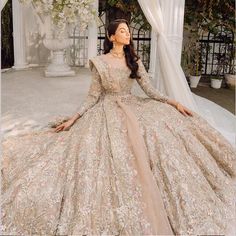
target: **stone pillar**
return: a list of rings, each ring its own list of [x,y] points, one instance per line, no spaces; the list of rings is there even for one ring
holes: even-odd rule
[[[88,60],[91,58],[95,57],[97,54],[97,43],[98,27],[96,21],[94,20],[88,27],[88,59],[85,67],[89,68]],[[98,0],[96,0],[94,6],[95,10],[96,8],[98,13]]]
[[[14,64],[13,68],[17,70],[18,69],[24,69],[28,67],[28,64],[26,60],[26,53],[25,36],[24,27],[23,6],[18,0],[14,0],[13,2],[12,0],[13,14],[13,29],[14,49]]]

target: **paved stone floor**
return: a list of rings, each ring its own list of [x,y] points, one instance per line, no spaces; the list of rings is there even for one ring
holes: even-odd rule
[[[226,88],[215,89],[210,87],[211,86],[203,84],[195,88],[191,88],[192,92],[198,95],[206,98],[214,102],[223,107],[229,111],[234,114],[236,114],[235,107],[235,90],[233,90]]]
[[[38,129],[46,126],[57,117],[71,116],[76,112],[86,96],[89,88],[91,75],[90,69],[84,68],[76,68],[77,75],[73,77],[57,77],[45,78],[43,72],[43,68],[35,68],[20,71],[10,70],[2,73],[1,100],[1,115],[2,131],[4,136],[9,134],[12,135],[24,132],[31,129]],[[137,84],[134,88],[138,94],[143,95]]]
[[[17,133],[26,131],[33,128],[36,129],[47,126],[49,122],[55,120],[55,118],[59,116],[63,117],[73,115],[78,110],[79,106],[85,98],[89,88],[91,75],[89,69],[85,68],[76,68],[77,75],[73,77],[67,77],[45,78],[43,74],[43,68],[35,68],[21,71],[10,70],[6,72],[2,73],[2,85],[1,90],[2,94],[1,98],[2,130],[4,135]],[[215,102],[224,107],[233,113],[235,113],[235,106],[234,91],[227,89],[222,89],[216,90],[208,87],[200,86],[197,88],[191,90],[196,94],[207,98]],[[141,96],[145,96],[136,82],[132,92]]]

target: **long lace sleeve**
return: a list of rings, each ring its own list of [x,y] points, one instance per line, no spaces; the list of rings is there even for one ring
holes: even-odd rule
[[[87,97],[85,99],[80,106],[77,113],[81,116],[88,110],[94,106],[97,103],[102,92],[102,90],[101,79],[99,73],[95,67],[94,66],[91,68],[92,72],[92,78],[90,86]]]
[[[169,98],[154,88],[152,84],[151,83],[150,78],[141,60],[139,59],[137,62],[139,66],[138,73],[141,77],[139,80],[138,78],[136,79],[138,83],[147,96],[155,100],[160,101],[166,103]]]

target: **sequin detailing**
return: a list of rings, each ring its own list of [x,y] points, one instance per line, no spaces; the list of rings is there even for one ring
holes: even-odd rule
[[[195,112],[193,117],[185,117],[173,107],[163,102],[164,97],[151,86],[147,73],[139,62],[141,79],[139,83],[150,98],[141,98],[130,93],[134,80],[129,78],[130,71],[113,61],[113,65],[104,61],[106,54],[90,59],[90,67],[93,71],[91,85],[87,97],[78,110],[82,117],[76,121],[69,131],[57,133],[47,130],[32,132],[20,136],[3,138],[2,143],[2,156],[1,175],[2,179],[1,208],[2,234],[9,235],[165,235],[173,234],[184,235],[232,235],[235,218],[235,199],[236,191],[233,184],[236,177],[236,151],[219,132],[213,128]],[[147,171],[152,176],[146,196],[144,181]],[[153,189],[157,190],[161,197],[151,204],[150,195]],[[160,204],[159,210],[151,211],[149,203],[156,210],[156,204]],[[146,163],[140,169],[138,160]],[[135,143],[137,136],[140,142]],[[142,154],[146,146],[146,153]]]
[[[78,112],[81,116],[89,109],[97,103],[101,94],[103,89],[101,83],[101,79],[99,74],[97,70],[93,67],[94,68],[91,68],[93,74],[92,75],[92,79],[91,84],[89,89],[88,94],[85,100],[85,101],[82,102],[82,104],[79,109]]]
[[[139,70],[139,75],[142,77],[139,79],[137,79],[138,84],[139,84],[144,91],[149,97],[154,99],[158,101],[160,101],[166,103],[169,98],[160,92],[158,91],[153,87],[149,78],[149,76],[145,69],[145,68],[141,60],[138,60]]]

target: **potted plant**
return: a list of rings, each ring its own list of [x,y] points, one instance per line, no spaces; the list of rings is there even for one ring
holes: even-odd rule
[[[236,75],[234,71],[234,74],[229,73],[231,74],[226,74],[224,75],[226,83],[228,87],[228,88],[233,89],[235,89],[236,85]]]
[[[192,62],[190,66],[190,74],[189,78],[190,82],[190,87],[195,88],[196,88],[199,82],[201,77],[200,62],[200,45],[198,41],[197,41],[194,48],[192,50],[191,57],[192,55],[191,62]]]
[[[213,77],[209,78],[211,79],[211,87],[217,89],[221,88],[223,78],[222,80],[222,77],[219,77],[215,76],[217,77]]]
[[[201,60],[200,51],[200,43],[194,39],[191,40],[189,36],[189,40],[188,42],[184,47],[182,58],[183,68],[187,76],[189,77],[190,85],[191,88],[196,88],[200,80],[201,76],[201,67],[200,58]]]
[[[184,37],[182,57],[182,65],[186,75],[189,77],[190,85],[190,87],[195,88],[196,88],[200,80],[201,76],[201,67],[202,69],[201,60],[201,52],[200,35],[201,35],[208,30],[206,18],[203,13],[201,14],[196,14],[196,7],[199,7],[198,4],[194,4],[194,6],[191,4],[186,4],[185,11],[186,9],[184,28]]]
[[[188,34],[187,37],[185,35],[184,38],[188,38],[186,48],[184,47],[185,45],[183,44],[184,51],[183,52],[184,55],[182,56],[183,68],[186,73],[191,74],[190,71],[194,71],[199,77],[200,75],[197,63],[199,62],[200,56],[198,59],[198,54],[195,54],[194,46],[193,46],[192,42],[197,44],[199,39],[203,33],[208,32],[215,29],[216,30],[215,26],[224,24],[227,30],[231,30],[233,33],[235,29],[235,10],[233,2],[231,0],[219,1],[197,0],[199,1],[185,1],[184,35]],[[187,54],[192,54],[195,59],[195,69],[192,69],[193,66],[191,60],[186,60]],[[190,86],[196,86],[198,77],[190,77]],[[228,81],[232,81],[232,79],[228,79]],[[231,78],[233,76],[228,76]]]
[[[226,57],[227,57],[226,65],[229,69],[229,73],[225,74],[224,75],[225,80],[227,85],[230,89],[235,89],[236,81],[236,67],[235,60],[236,62],[235,53],[235,43],[231,43],[233,44],[228,44],[227,49],[227,53]]]
[[[215,76],[210,78],[211,80],[211,87],[217,89],[219,89],[221,86],[222,82],[223,78],[222,80],[222,75],[224,72],[224,68],[226,60],[226,54],[225,52],[223,53],[215,53],[214,55],[217,61],[217,65],[215,70],[212,72],[216,75]]]

